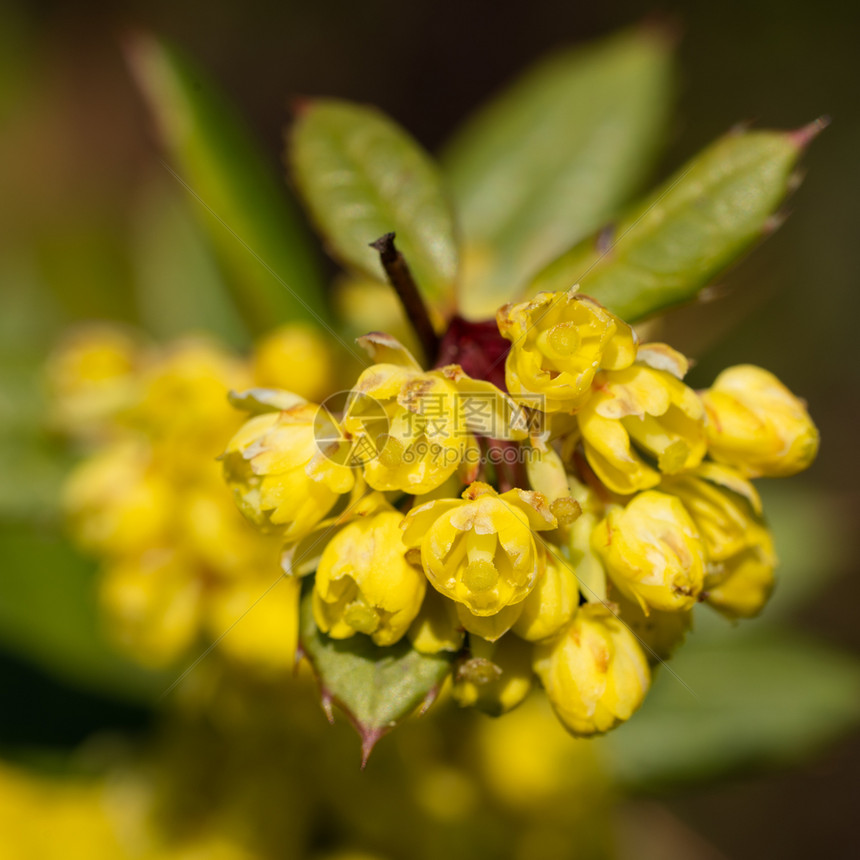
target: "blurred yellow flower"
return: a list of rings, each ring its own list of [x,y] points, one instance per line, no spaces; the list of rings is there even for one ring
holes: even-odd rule
[[[335,361],[329,339],[323,336],[315,327],[301,323],[292,323],[279,327],[256,342],[253,358],[253,373],[256,384],[263,387],[291,391],[309,401],[319,402],[334,391]]]

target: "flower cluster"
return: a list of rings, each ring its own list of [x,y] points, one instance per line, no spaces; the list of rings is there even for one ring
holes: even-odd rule
[[[383,648],[406,638],[419,653],[454,652],[452,692],[457,702],[498,715],[520,704],[539,679],[562,723],[577,736],[605,732],[632,715],[648,691],[652,664],[664,660],[687,633],[694,605],[702,600],[732,619],[758,614],[771,591],[776,557],[752,477],[790,475],[808,467],[817,452],[818,436],[803,403],[765,370],[750,366],[729,368],[703,393],[684,384],[688,361],[665,343],[639,344],[632,327],[575,289],[501,307],[496,320],[504,368],[475,358],[474,341],[461,318],[445,335],[443,355],[462,359],[426,370],[393,338],[378,333],[359,339],[374,361],[359,377],[338,412],[282,390],[256,390],[233,398],[255,413],[227,444],[224,473],[242,512],[286,542],[282,565],[290,580],[311,575],[314,622],[329,638],[343,640],[362,634]],[[458,354],[457,336],[471,345]]]
[[[164,665],[184,655],[191,646],[216,641],[229,657],[261,668],[287,669],[295,658],[297,594],[294,582],[278,582],[278,541],[263,537],[239,515],[224,489],[217,460],[225,439],[241,424],[226,397],[229,390],[246,388],[254,383],[283,384],[288,372],[310,396],[320,396],[331,377],[328,346],[312,329],[296,326],[281,328],[260,343],[252,361],[242,359],[210,341],[189,339],[156,349],[118,327],[103,326],[76,331],[52,356],[47,372],[57,428],[86,446],[87,455],[65,483],[64,505],[71,532],[80,547],[101,560],[100,597],[111,638],[143,664]],[[232,626],[275,583],[279,583],[255,609],[253,623]],[[291,375],[305,359],[307,372]]]

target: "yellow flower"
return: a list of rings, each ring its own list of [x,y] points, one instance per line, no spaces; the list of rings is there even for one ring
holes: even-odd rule
[[[670,371],[657,369],[644,363],[620,371],[602,372],[595,377],[593,395],[577,415],[588,463],[603,483],[614,492],[626,495],[656,486],[660,482],[661,473],[672,474],[695,467],[704,457],[706,449],[703,407],[697,395]],[[655,470],[635,449],[640,450],[658,465]]]
[[[470,658],[461,663],[455,672],[452,693],[454,700],[462,707],[474,707],[492,716],[501,716],[516,707],[527,697],[533,686],[534,674],[531,664],[532,658],[532,646],[515,637],[507,636],[494,644],[472,634],[469,640]]]
[[[722,562],[747,546],[750,531],[760,523],[761,503],[757,492],[751,483],[740,474],[729,467],[713,463],[704,463],[693,472],[665,478],[660,489],[677,496],[690,514],[703,541],[709,562]]]
[[[557,526],[543,495],[514,489],[499,496],[489,485],[475,482],[465,491],[461,500],[452,499],[432,501],[411,510],[403,522],[404,542],[410,547],[419,547],[422,565],[431,584],[444,595],[464,605],[475,616],[493,616],[505,607],[522,601],[537,583],[544,557],[537,548],[532,530],[547,530]]]
[[[693,610],[665,612],[651,609],[647,615],[638,603],[629,600],[618,594],[612,594],[612,600],[618,608],[618,615],[629,628],[642,647],[650,665],[668,660],[676,648],[682,644],[692,626]]]
[[[283,411],[260,414],[248,420],[229,442],[223,458],[225,476],[240,510],[259,526],[273,528],[283,527],[286,541],[292,542],[309,533],[328,513],[342,494],[349,492],[355,482],[352,471],[338,460],[336,452],[324,448],[319,438],[337,439],[337,428],[332,427],[330,432],[320,431],[320,409],[312,404],[301,404]]]
[[[142,373],[140,381],[140,396],[123,417],[132,427],[146,434],[160,445],[159,457],[162,461],[171,458],[181,464],[195,460],[187,455],[192,448],[209,457],[217,456],[225,439],[235,432],[238,417],[226,398],[229,390],[246,388],[251,380],[246,364],[227,351],[203,339],[189,339],[175,343]]]
[[[758,525],[749,530],[745,547],[735,554],[710,570],[705,580],[706,602],[725,615],[731,618],[748,618],[757,616],[766,603],[774,586],[774,572],[777,562],[771,535],[764,526]]]
[[[592,533],[592,546],[601,558],[613,582],[624,595],[637,602],[647,614],[650,608],[665,611],[688,610],[695,604],[703,588],[705,565],[704,547],[695,525],[679,499],[658,491],[648,491],[638,495],[624,508],[614,507]]]
[[[53,422],[63,431],[88,438],[97,437],[104,433],[108,425],[136,394],[135,373],[141,360],[140,346],[134,337],[119,326],[93,325],[75,331],[63,341],[50,357],[47,367],[47,380],[52,402]]]
[[[586,604],[581,607],[567,627],[556,637],[535,646],[534,668],[560,721],[575,735],[584,736],[606,732],[630,717],[641,704],[650,684],[650,673],[644,654],[629,629],[602,604]]]
[[[288,390],[310,401],[321,401],[335,389],[335,364],[329,343],[315,327],[300,323],[292,323],[280,327],[267,335],[257,343],[254,353],[254,375],[256,384],[268,388]]]
[[[629,326],[592,299],[576,295],[575,289],[568,292],[540,293],[532,301],[505,305],[498,311],[497,320],[500,334],[512,343],[506,362],[506,382],[508,390],[513,396],[527,395],[542,397],[541,410],[547,412],[572,412],[581,406],[588,397],[595,373],[600,369],[618,370],[630,366],[636,357],[636,339]]]
[[[816,457],[820,437],[802,401],[791,393],[772,373],[751,365],[739,365],[723,371],[717,378],[713,386],[701,395],[707,415],[707,433],[709,453],[715,460],[736,467],[748,477],[782,477],[792,475],[807,468]]]
[[[513,632],[523,639],[534,642],[551,637],[567,624],[579,606],[579,589],[577,579],[572,566],[559,556],[561,550],[552,546],[546,553],[546,565],[544,574],[539,579],[534,588],[522,603],[522,612],[512,627]]]
[[[489,642],[496,642],[510,630],[523,612],[524,601],[507,605],[494,614],[490,615],[478,615],[474,613],[464,604],[459,602],[455,604],[458,622],[464,630]],[[543,570],[543,560],[541,560],[539,569]]]
[[[414,649],[422,653],[435,654],[443,651],[458,652],[462,646],[465,635],[457,617],[456,604],[433,589],[428,589],[420,610],[408,631],[408,637]]]
[[[690,514],[702,538],[706,553],[707,569],[704,588],[707,602],[730,617],[752,617],[762,609],[773,587],[776,559],[771,538],[761,519],[761,504],[755,487],[739,473],[730,467],[714,463],[704,463],[694,473],[676,476],[663,481],[661,488],[679,497]]]
[[[426,581],[420,570],[408,562],[400,528],[402,515],[393,509],[349,522],[329,543],[322,554],[315,578],[313,597],[314,617],[321,630],[336,639],[347,638],[358,632],[370,635],[375,643],[382,646],[394,644],[404,635],[420,610],[426,587]]]
[[[139,553],[153,546],[162,546],[170,542],[173,527],[172,512],[174,490],[169,481],[153,461],[151,449],[143,442],[125,440],[114,443],[95,454],[74,469],[64,487],[64,508],[76,540],[86,550],[112,556]]]
[[[142,663],[153,666],[168,664],[183,654],[198,636],[203,608],[203,584],[192,559],[182,553],[167,549],[154,549],[144,553],[126,556],[106,568],[100,587],[100,597],[111,637],[118,645]]]
[[[289,577],[279,576],[275,554],[269,554],[269,565],[261,565],[246,578],[224,582],[210,595],[206,609],[206,622],[212,641],[217,640],[220,651],[238,661],[273,671],[291,670],[295,665],[298,641],[299,607],[301,580]]]
[[[470,441],[459,395],[454,385],[437,372],[423,373],[396,364],[376,364],[364,371],[354,387],[343,421],[344,428],[354,441],[355,456],[362,462],[364,478],[372,488],[382,491],[398,490],[417,495],[430,492],[454,474],[466,454]]]

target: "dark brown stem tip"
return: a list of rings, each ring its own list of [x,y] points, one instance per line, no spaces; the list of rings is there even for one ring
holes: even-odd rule
[[[368,245],[377,251],[383,259],[395,257],[397,253],[394,243],[396,236],[396,232],[390,232],[383,235]]]

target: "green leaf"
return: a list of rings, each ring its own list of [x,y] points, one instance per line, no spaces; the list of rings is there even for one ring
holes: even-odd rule
[[[377,253],[368,245],[388,232],[396,233],[398,248],[405,258],[424,297],[443,315],[451,310],[458,260],[453,217],[438,171],[431,159],[405,131],[377,110],[343,101],[323,99],[302,104],[288,139],[287,157],[296,183],[332,254],[347,266],[384,281],[385,277]]]
[[[359,634],[344,640],[335,640],[320,631],[315,622],[312,609],[312,588],[309,584],[302,599],[300,637],[301,647],[313,667],[319,681],[324,705],[329,712],[332,701],[345,712],[361,737],[364,764],[378,739],[419,707],[428,705],[435,697],[442,682],[451,669],[454,654],[425,655],[415,651],[405,639],[390,647],[377,647],[369,637]]]
[[[167,673],[149,672],[121,658],[103,638],[95,591],[95,566],[73,551],[69,545],[54,535],[34,528],[4,526],[0,531],[0,555],[3,559],[3,574],[0,578],[0,645],[23,656],[58,676],[91,689],[106,692],[135,701],[150,701],[164,690],[171,678]]]
[[[802,131],[792,133],[770,132],[732,133],[707,148],[608,231],[581,243],[544,269],[533,282],[529,292],[566,290],[580,282],[583,293],[593,296],[627,321],[633,322],[668,307],[691,300],[708,283],[770,229],[772,216],[790,188],[793,168],[809,136]]]
[[[794,633],[764,628],[743,633],[737,628],[734,636],[697,639],[695,632],[667,667],[662,667],[640,713],[601,741],[613,773],[622,783],[647,789],[666,784],[710,778],[746,768],[785,764],[808,754],[860,721],[860,662],[842,652]]]
[[[239,115],[180,52],[149,36],[137,36],[129,43],[127,54],[135,77],[153,115],[162,144],[174,164],[169,169],[191,198],[189,204],[202,220],[214,248],[225,269],[239,307],[254,330],[263,331],[287,320],[302,318],[315,321],[327,317],[322,284],[311,249],[312,244],[286,194],[281,176],[268,164]]]
[[[190,333],[206,332],[217,336],[221,341],[240,348],[249,346],[250,337],[242,322],[237,306],[230,294],[198,226],[194,221],[184,199],[179,196],[184,193],[178,185],[169,186],[165,183],[152,183],[136,212],[132,240],[137,302],[142,322],[147,330],[160,339],[169,340]]]
[[[497,305],[513,297],[529,276],[606,221],[630,196],[651,166],[667,122],[673,94],[673,71],[669,41],[657,31],[645,30],[618,35],[593,46],[565,51],[540,63],[487,106],[455,137],[442,159],[455,199],[464,237],[478,255],[488,256],[472,282],[463,285],[463,303],[471,303],[470,291],[494,295]]]

